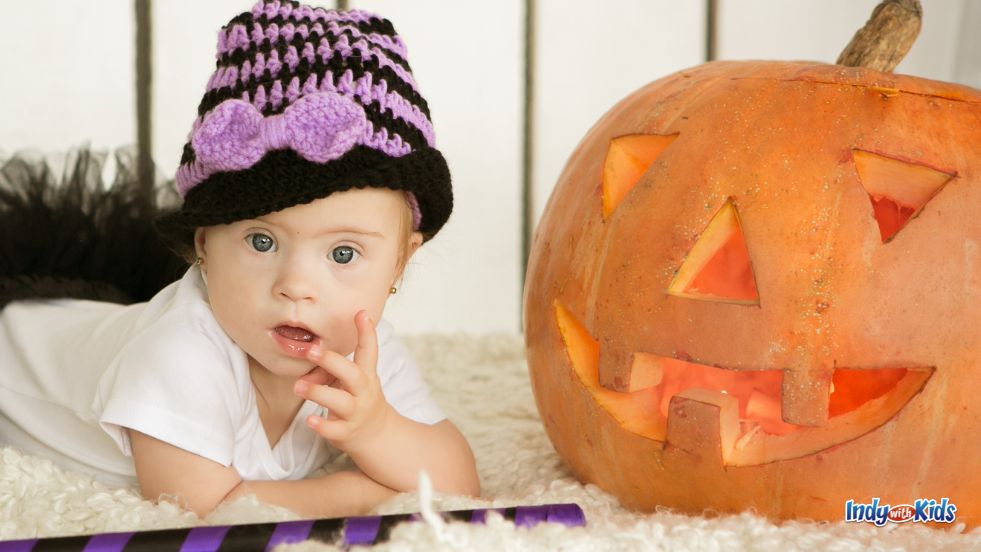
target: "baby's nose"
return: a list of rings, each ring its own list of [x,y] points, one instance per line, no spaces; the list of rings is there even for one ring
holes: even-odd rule
[[[275,294],[294,302],[305,301],[312,301],[316,300],[318,294],[315,279],[307,270],[284,270],[280,277],[276,283]]]

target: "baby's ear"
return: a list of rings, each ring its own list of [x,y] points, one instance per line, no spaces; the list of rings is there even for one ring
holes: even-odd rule
[[[423,237],[421,232],[416,231],[411,234],[408,245],[406,253],[406,262],[416,252],[423,242]]]
[[[401,278],[408,263],[411,258],[421,245],[423,242],[423,237],[421,233],[416,231],[410,235],[400,259],[399,265],[397,269],[397,279]]]
[[[200,227],[195,230],[194,237],[194,247],[195,253],[198,258],[202,258],[206,257],[206,237],[205,228]]]

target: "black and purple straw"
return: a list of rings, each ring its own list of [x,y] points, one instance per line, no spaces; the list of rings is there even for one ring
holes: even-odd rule
[[[285,522],[214,526],[59,537],[6,541],[0,541],[0,552],[82,551],[87,552],[155,551],[212,552],[239,550],[271,550],[277,545],[301,542],[310,539],[343,546],[368,545],[386,541],[395,526],[405,521],[418,521],[421,514],[393,514],[389,515],[290,521]],[[489,509],[480,509],[449,511],[440,513],[447,521],[467,521],[471,523],[485,523],[489,512],[496,512],[519,527],[530,527],[544,522],[557,523],[567,526],[585,526],[585,514],[577,504],[566,503]]]

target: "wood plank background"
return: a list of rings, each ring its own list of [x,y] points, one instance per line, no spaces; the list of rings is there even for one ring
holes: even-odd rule
[[[449,224],[413,259],[399,294],[390,301],[386,315],[402,333],[463,332],[520,332],[522,278],[527,240],[565,160],[584,133],[617,100],[647,82],[706,60],[710,42],[718,59],[802,59],[831,62],[871,12],[877,0],[612,0],[608,2],[581,0],[347,0],[346,5],[378,12],[391,19],[407,44],[415,76],[431,106],[439,144],[453,170],[456,207]],[[250,0],[103,0],[81,3],[74,0],[47,0],[43,3],[8,2],[0,19],[0,156],[24,149],[58,152],[86,143],[104,150],[135,144],[141,127],[160,176],[172,179],[195,110],[214,65],[215,33],[233,14],[250,9]],[[981,87],[981,2],[969,0],[924,0],[924,28],[917,42],[898,72]],[[709,34],[709,16],[715,20],[714,34]]]

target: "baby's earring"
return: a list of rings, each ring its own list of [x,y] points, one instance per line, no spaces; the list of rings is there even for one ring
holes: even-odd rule
[[[193,264],[199,268],[200,275],[203,282],[206,287],[208,285],[208,281],[207,272],[203,266],[204,262],[204,257],[198,256]]]
[[[394,285],[389,289],[390,294],[396,294],[397,292],[397,287],[395,287]]]

